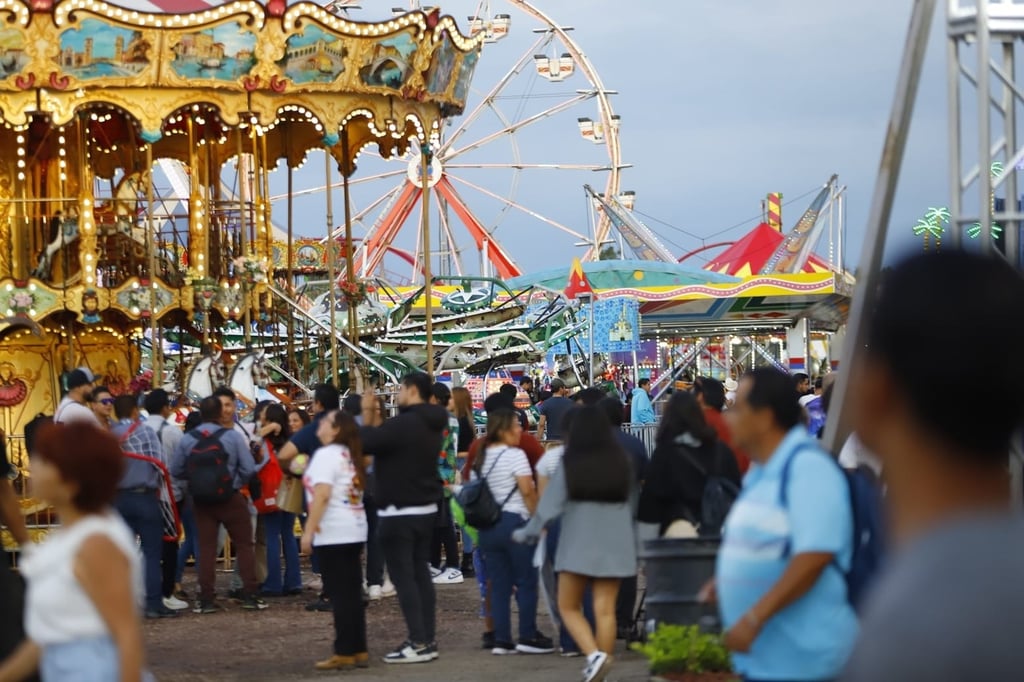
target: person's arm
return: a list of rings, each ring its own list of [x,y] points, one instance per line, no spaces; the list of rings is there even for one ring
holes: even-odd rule
[[[186,477],[186,463],[187,455],[193,444],[191,437],[183,436],[176,447],[170,463],[170,472],[173,478],[183,481]]]
[[[256,473],[256,464],[248,444],[241,435],[233,431],[224,435],[230,438],[237,458],[238,466],[238,476],[244,484]]]
[[[376,456],[387,456],[394,452],[394,435],[392,432],[392,423],[389,421],[377,427],[365,426],[360,429],[360,436],[362,440],[363,450]]]
[[[6,660],[0,666],[0,682],[20,682],[28,678],[38,671],[41,654],[41,648],[30,640],[24,640]]]
[[[308,555],[313,552],[313,537],[319,531],[319,527],[332,493],[332,486],[327,483],[317,483],[313,490],[313,500],[309,507],[308,517],[301,541],[302,551]]]
[[[544,439],[546,434],[546,430],[547,418],[545,414],[541,411],[539,418],[536,432],[538,439]]]
[[[548,523],[560,516],[563,512],[568,499],[564,471],[564,466],[559,465],[541,497],[527,525],[513,533],[513,541],[531,544],[538,540],[542,531]]]
[[[22,546],[27,546],[31,543],[21,512],[17,495],[10,481],[5,478],[0,481],[0,520],[8,528],[15,540]]]
[[[516,483],[525,504],[531,516],[536,509],[538,497],[537,492],[532,475],[526,476],[516,476]]]
[[[128,558],[108,537],[94,534],[83,542],[74,561],[74,575],[104,621],[118,650],[120,674],[120,682],[141,682],[144,663],[144,647],[142,634],[132,592],[131,564]]]
[[[794,555],[782,576],[762,598],[735,623],[724,636],[724,643],[730,650],[743,653],[748,652],[765,623],[785,608],[805,595],[815,584],[823,572],[833,560],[834,554],[821,552],[811,552]]]

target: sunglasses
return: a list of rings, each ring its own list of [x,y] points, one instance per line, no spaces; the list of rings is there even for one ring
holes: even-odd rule
[[[104,405],[111,405],[115,402],[113,398],[105,398],[98,401],[98,402]]]

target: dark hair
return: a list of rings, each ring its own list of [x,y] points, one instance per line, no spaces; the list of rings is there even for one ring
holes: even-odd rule
[[[412,372],[402,377],[401,382],[401,386],[414,388],[423,402],[428,402],[431,395],[432,382],[429,375],[423,372]]]
[[[725,392],[724,385],[716,379],[704,376],[701,380],[699,392],[703,399],[705,405],[720,412],[725,408]]]
[[[758,368],[747,373],[744,378],[750,381],[751,386],[746,400],[753,409],[770,409],[778,427],[786,432],[801,423],[805,412],[799,402],[800,396],[797,391],[795,378],[773,368]]]
[[[518,396],[519,392],[514,383],[504,383],[499,386],[499,393],[500,393],[510,399],[513,403]]]
[[[574,405],[566,410],[561,421],[561,432],[564,434],[568,433],[573,423],[578,412],[579,405]]]
[[[109,432],[88,423],[70,422],[72,423],[42,424],[34,438],[34,450],[30,455],[37,456],[56,467],[65,482],[77,484],[78,490],[72,500],[73,506],[86,513],[97,513],[112,504],[124,469],[124,457],[118,439]]]
[[[131,417],[133,412],[138,408],[137,396],[130,394],[123,394],[116,397],[113,404],[114,408],[114,412],[117,419],[127,419]]]
[[[543,390],[538,391],[537,396],[538,402],[543,402],[553,397],[553,393],[549,390]]]
[[[673,393],[666,403],[656,438],[657,445],[667,447],[674,446],[676,438],[687,433],[701,441],[702,445],[706,445],[717,440],[717,435],[713,427],[708,424],[701,408],[694,395],[685,391],[678,391]]]
[[[98,402],[100,395],[104,393],[110,394],[112,395],[108,387],[104,385],[94,387],[88,395],[88,400],[93,403]]]
[[[650,384],[650,379],[645,377],[640,379],[639,380],[637,384],[639,388]]]
[[[829,385],[822,393],[821,400],[821,406],[823,411],[827,416],[831,405],[835,383],[833,380]]]
[[[595,405],[609,395],[602,389],[595,387],[589,387],[578,392],[574,397],[574,401],[581,405],[587,406],[591,406]]]
[[[353,416],[340,410],[332,410],[323,418],[330,419],[331,425],[340,430],[332,443],[346,447],[349,451],[352,462],[356,471],[356,478],[359,489],[365,491],[367,481],[364,458],[360,436],[359,428]],[[332,494],[345,494],[344,491],[333,491]]]
[[[291,435],[290,429],[288,423],[288,415],[283,406],[278,403],[271,402],[265,409],[263,417],[265,422],[278,424],[281,427],[279,432],[268,437],[272,445],[279,450],[287,442]]]
[[[293,407],[288,411],[288,415],[294,414],[298,414],[300,419],[304,425],[308,425],[311,421],[311,417],[306,410],[298,407]]]
[[[220,398],[215,394],[201,400],[199,406],[199,411],[202,417],[203,423],[216,423],[221,419],[223,408]]]
[[[614,427],[621,427],[625,420],[625,413],[623,404],[616,398],[608,396],[596,404],[604,413]]]
[[[950,363],[949,359],[963,354],[964,349],[975,347],[981,337],[996,340],[1000,347],[1014,351],[1024,346],[1024,278],[1000,257],[988,257],[957,251],[946,251],[911,257],[892,268],[878,294],[867,332],[867,353],[887,370],[896,389],[904,397],[917,424],[959,453],[981,455],[993,465],[1004,466],[1011,441],[1024,416],[1024,365],[997,352],[975,352],[967,363]],[[995,382],[985,388],[984,399],[962,399],[978,393],[980,377]]]
[[[568,496],[571,500],[603,502],[623,502],[628,498],[631,478],[631,466],[626,454],[614,436],[611,424],[603,410],[593,405],[578,407],[567,435],[563,458]]]
[[[164,409],[170,405],[170,397],[166,390],[157,388],[152,390],[145,396],[143,405],[146,411],[151,415],[159,415]]]
[[[341,409],[346,413],[354,417],[356,416],[360,416],[362,412],[362,396],[356,393],[351,393],[346,396],[342,402]]]
[[[313,393],[313,399],[315,403],[319,404],[324,411],[335,410],[339,408],[340,395],[338,389],[329,383],[322,383],[314,386]]]
[[[520,380],[520,386],[523,386],[530,383],[531,387],[534,383],[532,377],[528,376],[523,376]]]
[[[269,400],[263,400],[258,402],[257,402],[252,411],[252,418],[254,422],[258,422],[260,417],[265,409],[276,402]]]
[[[819,376],[815,377],[813,381],[813,387],[815,390],[819,390],[823,388],[823,377],[819,375]]]
[[[514,404],[509,401],[506,395],[499,392],[489,395],[484,402],[484,410],[489,415],[492,411],[505,410],[514,410]]]
[[[502,407],[493,411],[488,411],[487,416],[486,432],[483,446],[478,453],[474,461],[473,469],[478,475],[482,474],[484,462],[486,458],[486,448],[500,442],[501,436],[510,429],[519,424],[518,414],[514,410]]]
[[[224,397],[228,398],[232,400],[237,400],[237,396],[235,392],[227,386],[222,385],[216,388],[211,395],[211,397]]]
[[[191,411],[186,417],[184,424],[184,431],[187,432],[199,427],[204,421],[201,413],[197,411]]]
[[[435,382],[431,388],[431,395],[439,405],[446,408],[451,398],[451,390],[446,384],[439,382]]]

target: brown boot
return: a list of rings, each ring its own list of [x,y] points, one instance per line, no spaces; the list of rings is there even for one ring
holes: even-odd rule
[[[369,668],[369,655],[366,651],[361,653],[356,653],[354,656],[355,666],[358,668]]]
[[[336,670],[342,670],[356,666],[356,658],[349,656],[334,655],[327,659],[315,663],[314,668],[321,671]]]

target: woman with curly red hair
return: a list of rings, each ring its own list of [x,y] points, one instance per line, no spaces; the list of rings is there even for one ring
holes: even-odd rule
[[[38,670],[44,682],[74,678],[83,682],[135,682],[152,677],[144,672],[144,646],[138,611],[142,593],[142,573],[134,536],[111,506],[124,468],[124,457],[116,437],[93,425],[77,422],[41,426],[30,455],[34,495],[51,504],[62,524],[40,546],[23,559],[22,568],[28,582],[25,625],[28,638],[0,667],[0,681],[24,679]]]

